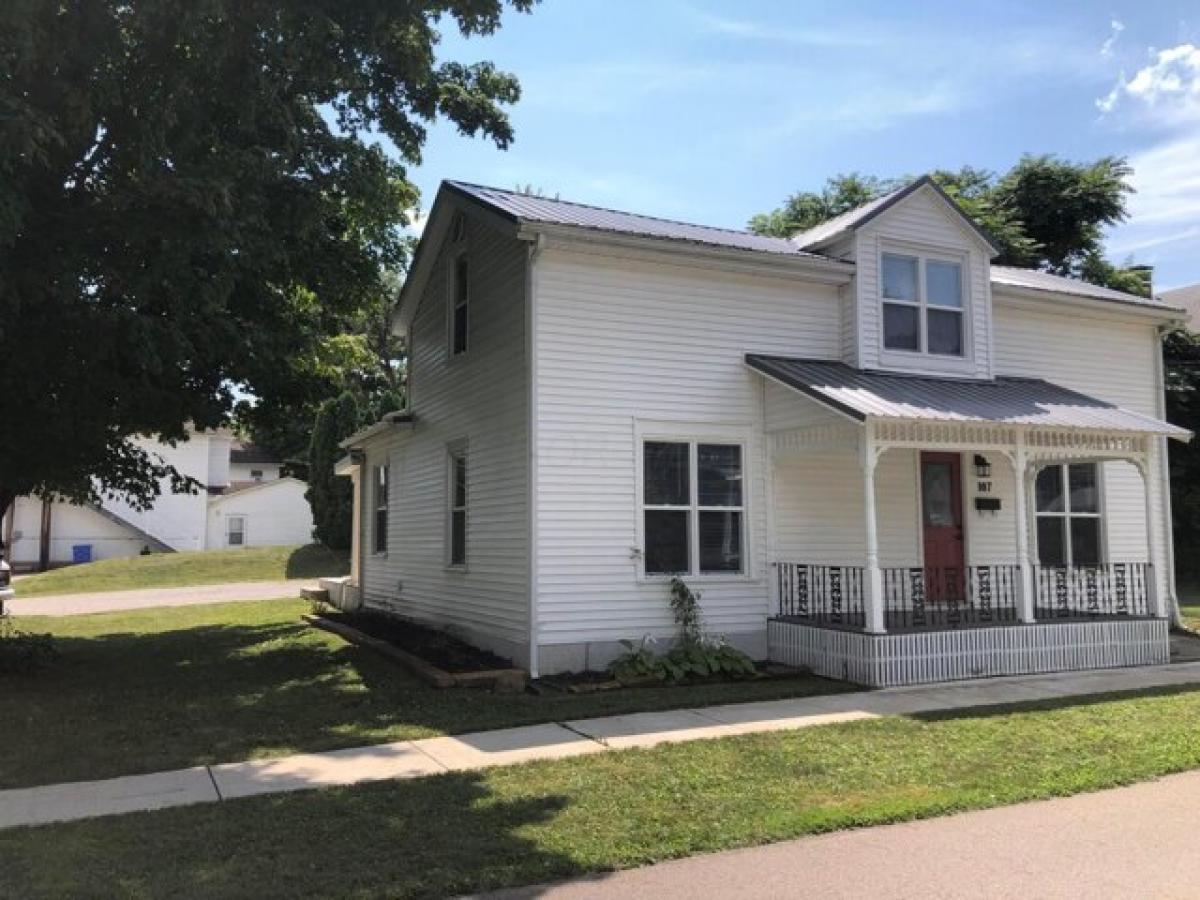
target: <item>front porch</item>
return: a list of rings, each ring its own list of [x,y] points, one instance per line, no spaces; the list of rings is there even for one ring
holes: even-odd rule
[[[767,421],[774,531],[772,607],[768,625],[769,655],[777,661],[871,686],[1163,663],[1168,662],[1169,547],[1161,470],[1165,436],[1187,436],[1165,423],[1041,382],[1022,379],[965,382],[859,372],[839,364],[752,358],[751,366],[768,376]]]

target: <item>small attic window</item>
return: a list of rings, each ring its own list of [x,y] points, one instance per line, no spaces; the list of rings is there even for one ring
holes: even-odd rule
[[[462,212],[456,212],[452,218],[450,231],[452,243],[460,243],[465,239],[466,233],[466,228],[465,217]]]

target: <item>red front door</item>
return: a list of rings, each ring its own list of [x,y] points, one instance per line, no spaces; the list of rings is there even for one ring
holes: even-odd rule
[[[961,455],[950,453],[925,452],[921,454],[921,502],[926,590],[927,600],[935,602],[962,602],[964,593],[964,560]]]

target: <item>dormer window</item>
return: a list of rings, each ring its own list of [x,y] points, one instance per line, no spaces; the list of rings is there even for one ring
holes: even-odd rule
[[[962,263],[954,259],[891,253],[883,253],[881,263],[881,275],[883,345],[885,350],[900,351],[952,357],[964,357],[965,335]]]

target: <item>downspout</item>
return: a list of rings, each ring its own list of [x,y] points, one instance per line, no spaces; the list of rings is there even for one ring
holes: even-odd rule
[[[1163,437],[1159,439],[1163,457],[1160,466],[1160,477],[1165,519],[1165,548],[1166,552],[1168,601],[1170,605],[1170,618],[1173,626],[1180,626],[1182,622],[1177,591],[1173,537],[1173,514],[1170,488],[1168,438]],[[1168,330],[1168,326],[1160,325],[1155,328],[1155,349],[1154,358],[1156,385],[1156,412],[1159,419],[1165,421],[1166,417],[1165,404],[1165,379],[1163,357],[1163,338]]]
[[[529,675],[531,679],[539,679],[538,568],[537,487],[539,474],[538,433],[538,379],[536,330],[538,321],[536,295],[535,265],[545,245],[545,236],[538,232],[528,244],[526,273],[525,304],[526,315],[525,334],[526,373],[528,379],[527,402],[527,436],[528,468],[527,472],[529,617]]]

